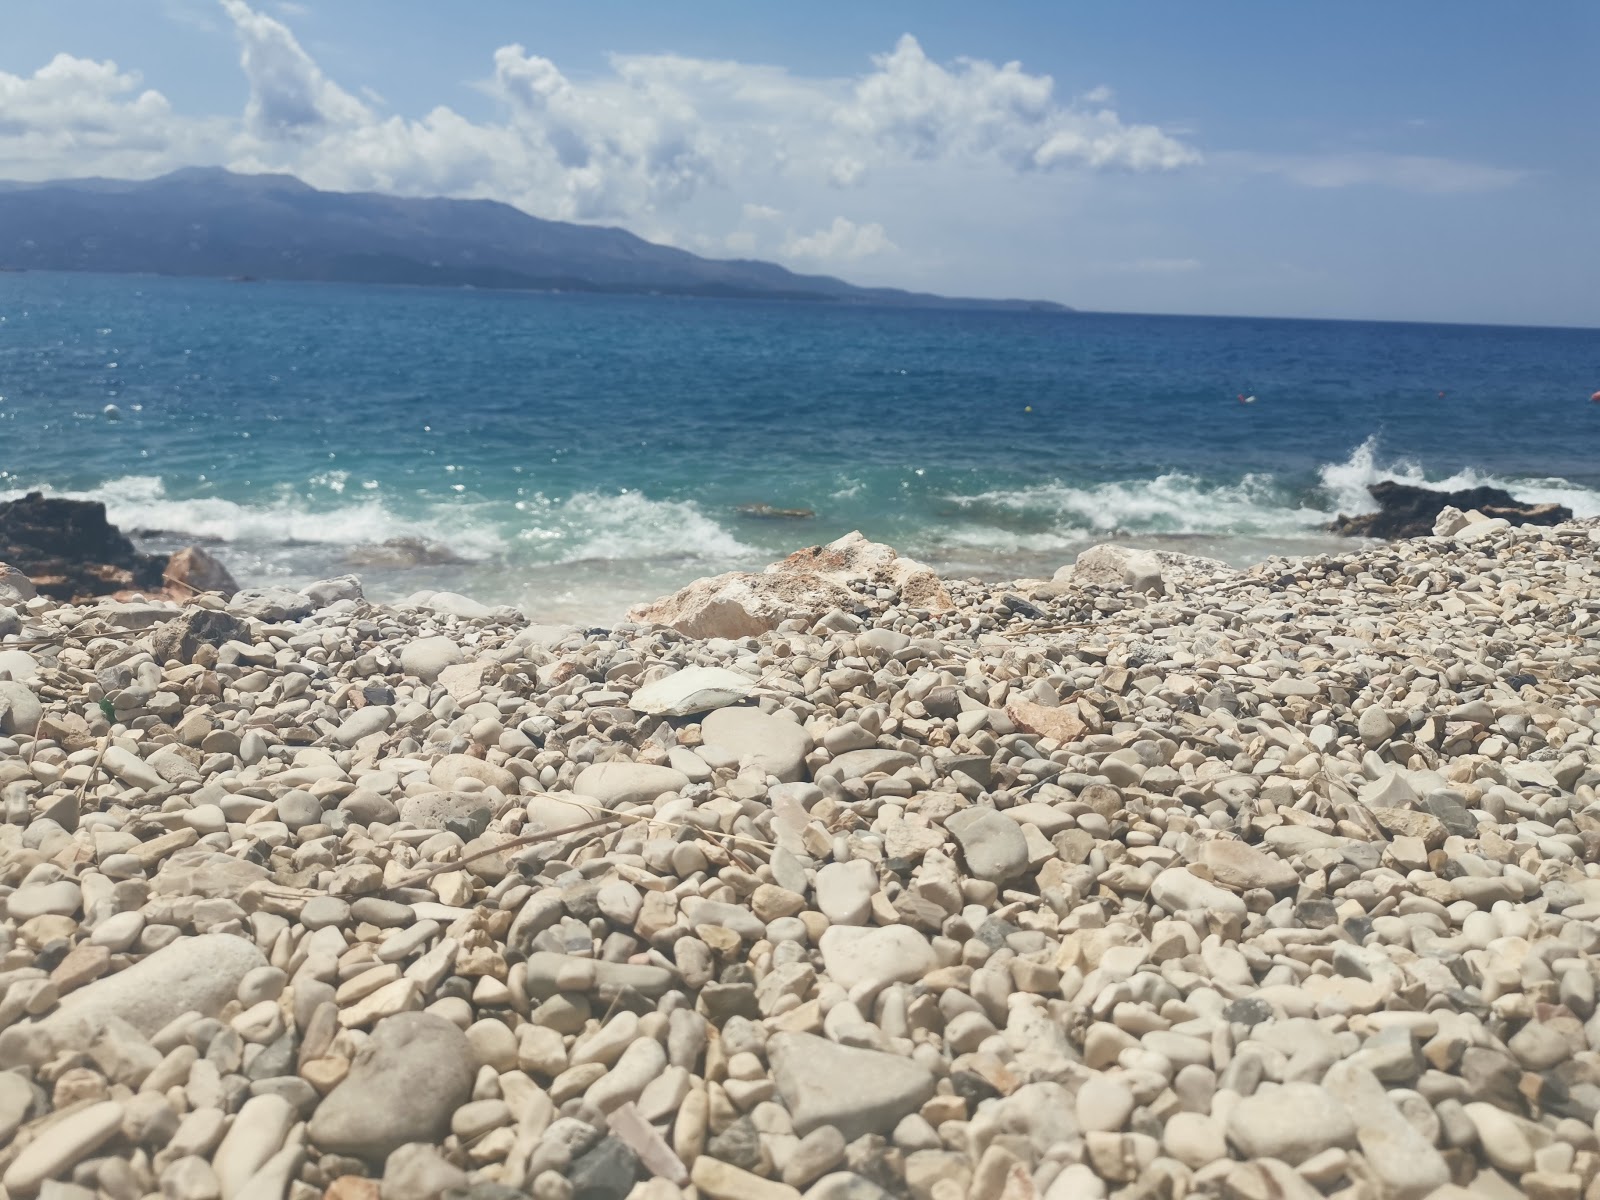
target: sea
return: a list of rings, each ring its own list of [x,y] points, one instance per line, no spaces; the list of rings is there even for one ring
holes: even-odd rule
[[[1091,544],[1110,540],[1248,563],[1276,554],[1312,554],[1349,546],[1324,530],[1335,514],[1371,510],[1367,486],[1384,478],[1441,487],[1499,484],[1524,501],[1560,501],[1582,517],[1600,512],[1600,330],[1244,318],[899,309],[799,303],[26,272],[0,274],[0,499],[30,491],[104,501],[112,521],[150,550],[206,545],[244,585],[293,584],[353,570],[380,601],[441,588],[520,607],[533,619],[603,622],[702,575],[759,566],[856,529],[956,577],[1047,577]]]

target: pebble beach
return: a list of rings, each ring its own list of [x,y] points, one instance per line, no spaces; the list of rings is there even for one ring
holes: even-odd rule
[[[1448,510],[1432,536],[1233,568],[1210,560],[1097,546],[1051,578],[996,584],[945,578],[858,535],[641,605],[611,629],[550,625],[446,591],[376,606],[355,577],[190,599],[57,603],[0,566],[0,1184],[7,1200],[513,1200],[1095,1200],[1425,1200],[1600,1197],[1600,520],[1521,528]]]

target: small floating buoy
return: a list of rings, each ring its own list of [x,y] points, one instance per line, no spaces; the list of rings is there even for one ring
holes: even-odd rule
[[[1600,403],[1600,391],[1597,391],[1591,395],[1590,400],[1591,403]]]
[[[1252,395],[1247,396],[1243,393],[1239,393],[1236,398],[1240,404],[1251,404],[1256,402],[1256,396]]]
[[[1026,413],[1032,413],[1033,409],[1031,405],[1027,405],[1029,406],[1025,406],[1024,411]]]
[[[114,404],[107,404],[103,409],[103,413],[109,420],[119,420],[122,414],[120,408]]]

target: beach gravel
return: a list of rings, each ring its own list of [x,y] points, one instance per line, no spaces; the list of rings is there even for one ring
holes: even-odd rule
[[[191,600],[65,603],[34,595],[7,570],[0,677],[0,1178],[9,1197],[205,1200],[671,1200],[676,1197],[988,1200],[1255,1198],[1593,1200],[1600,1177],[1600,523],[1513,527],[1457,511],[1430,536],[1235,569],[1179,555],[1098,546],[1048,580],[955,581],[855,535],[643,605],[610,630],[551,626],[447,592],[378,605],[350,578]]]

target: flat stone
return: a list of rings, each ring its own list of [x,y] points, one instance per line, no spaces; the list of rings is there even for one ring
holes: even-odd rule
[[[818,943],[828,975],[836,983],[853,992],[859,986],[865,985],[873,990],[890,983],[919,981],[940,963],[927,937],[906,925],[861,928],[840,925],[825,930]]]
[[[476,792],[448,792],[441,791],[424,793],[403,799],[398,806],[398,816],[401,821],[419,828],[444,830],[450,822],[469,822],[481,816],[485,823],[492,814],[493,806],[488,797]]]
[[[288,1101],[277,1095],[266,1094],[252,1097],[246,1101],[213,1157],[212,1164],[221,1186],[223,1200],[232,1200],[268,1160],[281,1149],[288,1133],[299,1117]]]
[[[603,762],[586,767],[576,778],[572,789],[580,796],[592,798],[607,807],[628,804],[651,803],[663,794],[679,792],[689,784],[687,776],[669,767],[627,762]]]
[[[1298,886],[1300,877],[1293,867],[1277,858],[1239,841],[1217,839],[1202,844],[1199,860],[1211,873],[1215,882],[1239,891],[1261,888],[1276,891]]]
[[[395,710],[389,706],[369,704],[349,714],[331,737],[340,746],[351,747],[364,738],[387,731],[395,722]]]
[[[706,747],[720,751],[742,763],[750,762],[782,782],[800,782],[806,777],[804,758],[814,747],[812,739],[801,724],[751,708],[724,707],[706,715],[701,724],[702,741]]]
[[[1025,873],[1028,866],[1028,843],[1019,826],[995,809],[986,807],[971,807],[953,814],[945,820],[945,826],[958,842],[970,873],[976,877],[997,884],[1003,884]]]
[[[815,891],[818,909],[835,925],[861,926],[868,922],[871,910],[871,897],[877,889],[877,874],[871,864],[863,860],[853,860],[847,863],[831,862],[819,869],[816,876]]]
[[[108,746],[101,757],[102,769],[132,787],[137,787],[148,791],[161,788],[166,784],[160,773],[135,754],[120,746]]]
[[[0,734],[34,734],[44,713],[43,706],[28,686],[23,682],[0,681]]]
[[[715,710],[744,700],[753,693],[757,681],[738,672],[719,667],[689,666],[639,687],[633,694],[628,705],[633,710],[650,715],[683,716]]]
[[[678,982],[675,973],[662,967],[642,964],[611,962],[547,952],[536,952],[527,958],[526,979],[529,993],[542,999],[560,992],[594,992],[607,1001],[629,989],[649,998],[657,998]]]
[[[397,1148],[387,1156],[383,1171],[381,1189],[382,1200],[437,1200],[448,1191],[467,1188],[466,1172],[441,1156],[433,1146],[420,1143],[408,1143]]]
[[[1386,1195],[1398,1200],[1422,1200],[1450,1181],[1450,1170],[1442,1155],[1389,1098],[1382,1082],[1370,1071],[1347,1060],[1333,1065],[1324,1076],[1323,1087],[1342,1102],[1356,1122],[1359,1148],[1373,1171],[1383,1183]]]
[[[1150,897],[1169,912],[1213,910],[1243,916],[1247,910],[1241,897],[1182,868],[1170,868],[1159,873],[1150,886]]]
[[[182,937],[122,971],[100,979],[64,997],[56,1010],[42,1024],[56,1037],[67,1034],[90,1036],[112,1018],[120,1019],[148,1037],[189,1010],[213,1017],[236,995],[240,983],[247,973],[268,963],[262,952],[248,939],[221,933]]]
[[[846,1047],[810,1034],[778,1034],[767,1043],[773,1078],[793,1120],[795,1133],[802,1137],[823,1126],[835,1126],[849,1142],[868,1133],[888,1134],[901,1119],[918,1108],[933,1094],[934,1080],[930,1072],[913,1060],[892,1054]]]
[[[381,1020],[355,1058],[345,1079],[321,1101],[306,1129],[311,1141],[326,1152],[347,1154],[376,1164],[407,1142],[439,1142],[449,1133],[451,1115],[470,1097],[476,1072],[474,1055],[465,1034],[450,1021],[430,1013],[404,1012]]]
[[[228,611],[270,623],[301,620],[312,612],[310,599],[298,592],[281,586],[255,589],[245,589],[236,593],[228,603]]]
[[[1266,1087],[1239,1101],[1227,1121],[1227,1139],[1247,1158],[1275,1158],[1294,1166],[1331,1147],[1353,1148],[1356,1142],[1356,1126],[1345,1106],[1321,1086],[1296,1081],[1276,1087]]]
[[[34,1100],[33,1089],[28,1080],[13,1072],[0,1072],[0,1144],[9,1144],[12,1136],[21,1125]]]
[[[540,830],[553,834],[580,826],[601,818],[604,814],[600,808],[573,795],[539,794],[528,798],[525,806],[529,819],[524,831]]]
[[[1486,1102],[1471,1102],[1462,1106],[1475,1129],[1484,1153],[1491,1165],[1514,1176],[1518,1176],[1534,1168],[1534,1147],[1515,1117]]]
[[[425,683],[434,683],[445,668],[463,662],[465,655],[459,646],[447,636],[431,636],[412,641],[401,650],[399,657],[402,672],[420,679]]]
[[[489,787],[494,787],[507,795],[514,794],[517,788],[516,777],[507,769],[493,765],[482,759],[465,754],[451,754],[445,756],[435,763],[429,774],[429,782],[440,789],[450,790],[459,780],[474,779]]]
[[[58,1177],[113,1137],[121,1127],[125,1112],[124,1105],[115,1101],[102,1101],[68,1116],[38,1136],[21,1151],[5,1172],[1,1182],[12,1197],[32,1196],[45,1181]]]
[[[6,912],[11,919],[19,924],[42,915],[71,916],[78,911],[81,901],[80,888],[74,881],[62,879],[52,883],[27,884],[19,888],[5,899]]]
[[[881,749],[862,749],[841,754],[815,772],[817,779],[831,778],[843,781],[859,778],[876,773],[892,774],[904,768],[915,766],[917,761],[912,755],[900,751]]]

